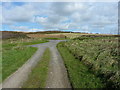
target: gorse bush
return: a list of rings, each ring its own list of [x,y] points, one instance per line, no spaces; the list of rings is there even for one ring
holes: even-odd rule
[[[70,52],[78,59],[83,62],[87,67],[88,65],[89,70],[99,77],[101,77],[104,82],[104,84],[105,82],[107,87],[120,88],[120,72],[118,66],[119,61],[118,48],[118,38],[116,37],[80,37],[73,40],[67,41],[62,45],[66,47],[67,47]]]

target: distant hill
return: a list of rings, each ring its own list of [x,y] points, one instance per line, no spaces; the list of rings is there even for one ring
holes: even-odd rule
[[[46,34],[59,33],[72,33],[74,32],[62,31],[42,31],[38,32],[27,32],[29,33],[25,32],[28,34]]]
[[[76,32],[62,31],[47,31],[33,32],[24,32],[10,31],[0,31],[0,33],[2,33],[2,35],[0,37],[0,38],[4,39],[9,38],[13,38],[26,37],[58,37],[63,38],[67,35],[65,34],[72,33],[70,34],[74,33],[78,33],[76,34],[79,35],[90,37],[100,37],[109,36],[120,37],[120,35],[116,35],[104,34],[94,34],[88,33]],[[57,34],[57,35],[49,35],[51,34]],[[58,35],[59,34],[60,32],[60,35]]]
[[[16,38],[23,37],[27,37],[25,33],[21,32],[9,31],[0,31],[0,32],[2,36],[0,38],[4,39],[11,38]]]

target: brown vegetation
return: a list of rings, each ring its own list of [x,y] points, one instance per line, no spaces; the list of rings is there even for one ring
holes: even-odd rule
[[[29,37],[37,38],[35,37],[40,38],[65,38],[66,36],[65,35],[57,34],[27,34],[28,38]]]
[[[72,32],[60,31],[42,31],[38,32],[28,32],[25,34],[46,34],[59,33],[74,33]]]
[[[4,39],[11,38],[23,37],[27,37],[26,36],[24,33],[20,32],[8,31],[1,31],[0,33],[2,33],[2,36],[0,38]]]
[[[2,33],[1,37],[0,38],[4,38],[2,39],[9,38],[23,37],[27,37],[25,36],[36,38],[36,37],[39,38],[67,38],[65,37],[70,38],[74,38],[83,36],[84,38],[84,36],[91,37],[104,37],[109,36],[120,37],[120,35],[116,35],[102,34],[93,34],[85,33],[75,32],[71,32],[57,31],[48,31],[34,32],[23,32],[9,31],[1,31],[0,33]]]

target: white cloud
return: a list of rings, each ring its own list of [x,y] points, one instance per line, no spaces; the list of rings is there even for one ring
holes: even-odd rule
[[[47,17],[36,17],[35,21],[41,24],[43,24],[47,23]]]
[[[41,27],[42,26],[44,30],[63,30],[63,29],[67,30],[71,29],[76,30],[80,29],[88,31],[88,30],[92,30],[92,28],[100,28],[102,29],[108,26],[117,24],[117,3],[90,3],[70,2],[55,2],[47,3],[41,2],[43,3],[27,3],[21,6],[14,6],[10,4],[3,6],[3,24],[12,24],[22,22],[30,22],[39,23]],[[12,7],[9,9],[5,7],[7,7]],[[21,26],[20,28],[22,28]]]
[[[23,31],[28,30],[30,29],[26,26],[10,26],[11,29],[16,30],[20,30]]]
[[[2,14],[4,19],[6,20],[3,22],[7,23],[5,22],[29,22],[33,20],[33,17],[35,12],[33,7],[31,6],[33,5],[28,4],[27,5],[19,6],[14,6],[14,7],[10,9],[6,9],[3,5],[3,14]]]
[[[15,30],[19,31],[30,32],[43,31],[45,31],[43,29],[35,28],[30,28],[27,26],[10,26],[10,29],[13,29],[13,32]]]

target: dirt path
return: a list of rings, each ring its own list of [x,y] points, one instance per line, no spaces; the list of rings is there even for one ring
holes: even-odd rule
[[[56,47],[52,46],[54,47],[50,47],[50,49],[52,52],[52,57],[51,58],[53,59],[51,59],[49,71],[48,78],[46,85],[46,88],[70,88],[70,84],[67,76],[67,72],[61,57]]]
[[[52,55],[50,65],[48,77],[46,84],[46,88],[69,88],[71,87],[68,79],[66,69],[63,62],[61,57],[56,47],[56,45],[59,41],[60,43],[60,40],[50,40],[50,42],[40,44],[32,45],[30,46],[37,47],[38,47],[38,49],[36,53],[20,68],[14,73],[11,75],[3,82],[2,87],[5,88],[19,88],[21,87],[23,82],[27,79],[28,75],[31,71],[31,70],[37,63],[40,59],[43,54],[43,53],[47,47],[49,47],[51,51]]]

